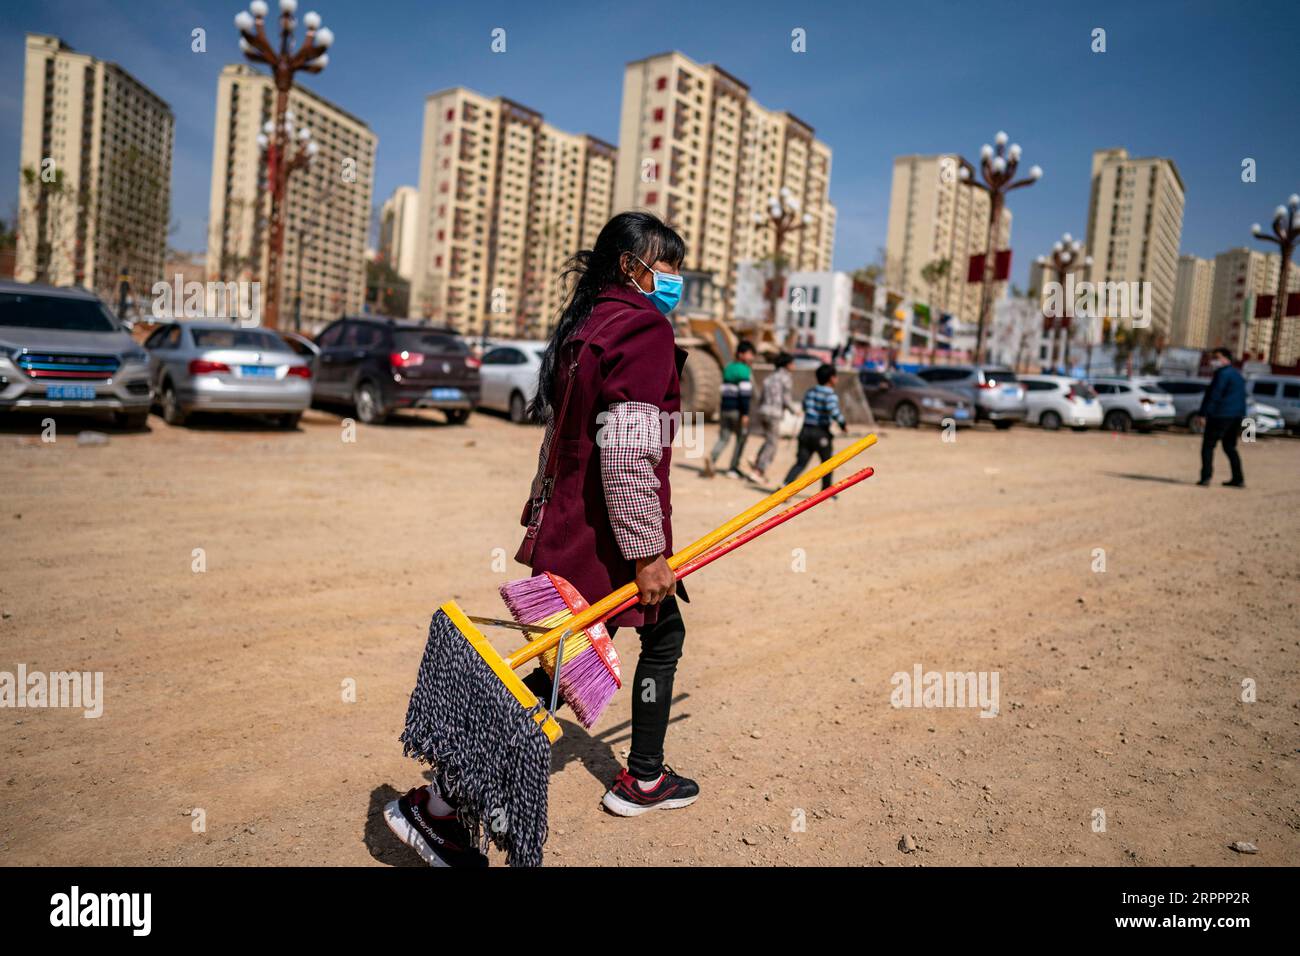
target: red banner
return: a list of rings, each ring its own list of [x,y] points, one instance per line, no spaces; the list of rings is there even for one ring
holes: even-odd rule
[[[1253,318],[1271,318],[1274,310],[1274,296],[1270,295],[1261,295],[1256,298],[1254,313]]]
[[[995,256],[994,269],[994,281],[1006,281],[1010,275],[1012,251],[1008,249],[998,251]],[[976,254],[971,256],[968,268],[967,283],[982,282],[985,266],[985,254]]]

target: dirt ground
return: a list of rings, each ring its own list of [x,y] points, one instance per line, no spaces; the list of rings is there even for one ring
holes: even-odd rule
[[[629,744],[629,686],[589,734],[567,719],[553,761],[549,865],[1300,864],[1297,758],[1300,688],[1300,440],[1266,439],[1242,447],[1249,489],[1195,488],[1199,441],[1194,436],[997,432],[982,426],[947,444],[936,429],[887,429],[863,458],[877,476],[694,576],[667,758],[703,788],[694,807],[628,820],[607,816],[597,804]],[[0,709],[0,864],[422,864],[385,829],[378,808],[424,778],[397,742],[432,608],[451,597],[472,613],[502,614],[495,586],[521,572],[499,556],[512,554],[539,433],[480,413],[465,427],[444,426],[435,414],[359,430],[345,443],[337,417],[313,411],[295,434],[222,419],[135,435],[111,431],[108,445],[78,445],[75,422],[44,444],[36,420],[0,422],[0,671],[103,671],[104,714],[95,720],[69,709]],[[679,450],[673,474],[676,536],[684,544],[761,497],[755,486],[721,477],[705,481]],[[892,674],[928,671],[998,673],[1001,707],[990,719],[972,707],[891,707]],[[618,643],[629,675],[637,647],[623,635]],[[773,471],[781,474],[794,455],[787,442]],[[1234,853],[1234,841],[1255,843],[1259,855]],[[1258,700],[1242,701],[1248,678]]]

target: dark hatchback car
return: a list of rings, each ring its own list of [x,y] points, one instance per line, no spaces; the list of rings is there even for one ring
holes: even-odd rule
[[[959,426],[972,425],[974,417],[973,407],[961,395],[932,386],[916,375],[904,372],[883,372],[865,369],[858,372],[864,393],[874,415],[891,419],[901,427],[912,428],[921,423],[940,424],[950,418]]]
[[[362,423],[380,424],[395,410],[415,408],[442,409],[451,425],[465,422],[480,399],[479,362],[454,331],[380,316],[346,317],[329,325],[316,339],[317,355],[312,402],[325,405],[352,405]]]

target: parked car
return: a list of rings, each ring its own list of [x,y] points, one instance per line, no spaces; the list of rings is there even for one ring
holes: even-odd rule
[[[512,422],[521,423],[526,420],[526,407],[536,394],[541,361],[547,343],[539,341],[504,341],[490,344],[482,357],[479,373],[481,386],[479,407],[486,408],[507,413]]]
[[[1173,398],[1159,386],[1153,377],[1124,378],[1120,377],[1097,377],[1090,382],[1100,401],[1103,411],[1103,427],[1114,431],[1127,432],[1133,429],[1144,432],[1173,425],[1176,416]]]
[[[1253,376],[1247,380],[1248,395],[1277,408],[1285,421],[1286,427],[1294,434],[1300,434],[1300,376],[1270,374],[1266,375]]]
[[[876,416],[892,419],[899,427],[914,428],[920,423],[941,424],[947,419],[951,419],[959,426],[974,424],[973,406],[960,394],[934,387],[913,373],[901,372],[884,372],[863,369],[858,374],[868,403]]]
[[[920,369],[916,374],[929,384],[963,396],[974,408],[976,420],[989,420],[999,429],[1009,428],[1016,422],[1026,418],[1025,390],[1013,372],[1005,367],[987,366],[931,366]]]
[[[144,343],[150,357],[150,381],[163,418],[170,425],[182,426],[194,411],[273,416],[285,429],[295,428],[312,397],[310,362],[290,349],[281,336],[262,328],[246,328],[226,322],[187,321],[164,324],[152,332]]]
[[[1077,431],[1100,427],[1103,420],[1102,406],[1095,391],[1087,383],[1069,376],[1053,375],[1019,375],[1018,380],[1026,388],[1027,421],[1048,430],[1057,430],[1065,425]]]
[[[353,406],[359,419],[368,424],[380,424],[396,409],[433,408],[442,410],[450,424],[463,424],[480,399],[480,362],[453,330],[379,316],[345,317],[329,325],[314,341],[320,352],[317,361],[313,400],[321,404],[341,404]]]
[[[146,424],[150,407],[149,356],[94,294],[82,289],[53,287],[0,280],[0,410],[44,412],[67,411],[110,414],[119,425],[137,430]]]
[[[1210,380],[1206,377],[1188,376],[1163,376],[1152,380],[1157,387],[1170,395],[1174,405],[1176,422],[1199,434],[1202,429],[1196,417]]]

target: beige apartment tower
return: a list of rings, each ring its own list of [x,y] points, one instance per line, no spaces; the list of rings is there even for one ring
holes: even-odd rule
[[[153,285],[162,279],[169,221],[174,119],[168,104],[118,66],[75,51],[53,35],[26,35],[15,278],[21,281],[87,287],[115,306],[121,277],[127,276],[139,306],[146,309]]]
[[[732,315],[737,263],[770,257],[775,249],[772,228],[754,223],[755,212],[766,216],[770,199],[786,188],[811,222],[787,237],[783,250],[787,271],[825,271],[831,269],[836,212],[829,200],[831,149],[815,137],[813,128],[788,112],[768,110],[750,97],[748,85],[717,66],[699,64],[676,51],[629,63],[625,69],[619,139],[620,150],[614,197],[614,210],[645,209],[661,217],[684,237],[688,252],[683,268],[712,273],[721,292],[717,302],[724,318]]]
[[[377,138],[364,122],[300,85],[290,92],[289,104],[297,128],[309,128],[319,151],[310,166],[290,173],[286,196],[284,253],[282,258],[279,327],[314,332],[341,315],[361,311],[365,296],[365,248],[370,217]],[[266,276],[270,199],[266,184],[266,162],[256,139],[266,122],[273,120],[275,90],[270,76],[243,64],[227,65],[219,75],[211,183],[207,264],[208,280],[226,282],[257,279]]]
[[[1209,346],[1211,296],[1214,282],[1215,261],[1203,259],[1192,255],[1181,255],[1179,259],[1170,340],[1170,344],[1177,347],[1204,349]]]
[[[562,131],[545,122],[539,113],[504,97],[491,98],[458,86],[426,97],[419,180],[415,270],[409,314],[468,333],[543,338],[553,326],[565,296],[558,278],[567,259],[581,249],[590,247],[611,213],[616,149],[595,137]]]
[[[1224,251],[1215,257],[1212,289],[1210,301],[1208,347],[1226,346],[1238,357],[1265,361],[1271,352],[1273,317],[1254,319],[1255,304],[1260,295],[1276,295],[1281,256],[1243,247]],[[1284,319],[1278,358],[1280,364],[1295,364],[1300,357],[1300,319]],[[1300,265],[1292,261],[1289,268],[1288,291],[1300,289]]]
[[[1132,158],[1122,147],[1093,152],[1086,249],[1093,259],[1090,280],[1102,283],[1149,283],[1151,314],[1148,330],[1165,343],[1171,342],[1185,195],[1183,182],[1173,161],[1166,158]],[[1126,326],[1136,316],[1113,316],[1111,326],[1118,320]]]
[[[398,186],[382,206],[380,216],[379,257],[403,278],[409,281],[413,278],[417,254],[418,220],[418,191],[412,186]]]
[[[978,323],[981,300],[981,282],[967,282],[970,257],[987,252],[990,204],[989,195],[981,189],[962,184],[958,176],[959,157],[954,154],[900,156],[894,160],[885,253],[885,283],[889,287],[926,304],[938,312],[951,314],[964,323]],[[995,238],[996,249],[1009,249],[1013,214],[1004,206]],[[932,283],[921,274],[929,264],[948,261],[947,273]],[[1007,282],[997,282],[992,289],[993,302],[1002,298]]]

